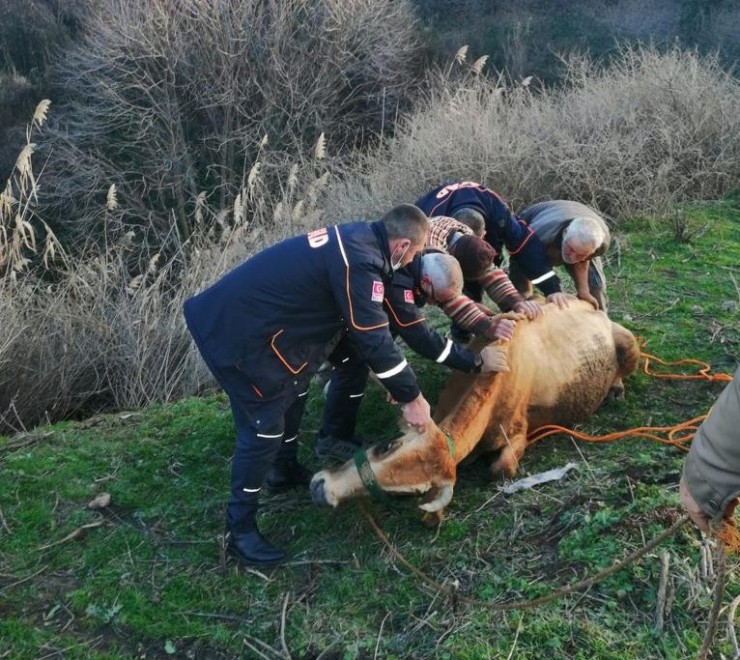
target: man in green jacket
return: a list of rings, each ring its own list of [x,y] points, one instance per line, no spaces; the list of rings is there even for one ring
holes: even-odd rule
[[[710,519],[731,518],[740,492],[740,368],[737,368],[732,381],[723,391],[707,417],[698,430],[692,442],[690,451],[685,462],[679,488],[681,502],[695,524],[703,531],[708,531]]]

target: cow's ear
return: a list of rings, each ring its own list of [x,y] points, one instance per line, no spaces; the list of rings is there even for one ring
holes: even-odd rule
[[[395,438],[377,445],[373,449],[373,456],[378,459],[386,457],[397,450],[402,444],[402,438]]]

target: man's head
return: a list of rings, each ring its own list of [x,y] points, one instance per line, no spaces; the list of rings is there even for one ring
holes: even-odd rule
[[[416,254],[424,248],[429,228],[429,222],[426,214],[413,204],[402,204],[390,210],[382,219],[388,238],[392,266],[394,270],[410,263]]]
[[[432,302],[443,303],[453,299],[462,294],[463,276],[459,264],[455,258],[440,252],[432,252],[421,255],[421,288]]]
[[[469,226],[477,236],[483,238],[486,232],[485,221],[484,216],[477,210],[471,207],[463,207],[453,212],[453,218]]]
[[[603,242],[605,238],[603,228],[594,219],[586,217],[577,217],[572,220],[566,228],[563,234],[561,249],[563,261],[568,264],[572,264],[584,261],[590,258]]]
[[[496,255],[496,251],[486,242],[477,236],[468,234],[460,236],[453,243],[449,248],[449,252],[459,263],[465,280],[475,280],[482,276],[484,272],[490,268]]]

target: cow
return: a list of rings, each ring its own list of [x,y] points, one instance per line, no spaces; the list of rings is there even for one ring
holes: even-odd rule
[[[634,334],[585,301],[572,300],[565,310],[552,303],[543,306],[543,315],[532,321],[520,320],[508,348],[509,372],[473,375],[456,372],[451,375],[439,399],[433,421],[422,435],[412,430],[400,437],[359,452],[354,458],[336,469],[322,470],[311,479],[310,490],[313,503],[335,507],[344,501],[373,493],[423,495],[420,507],[439,523],[444,508],[451,500],[459,463],[470,456],[489,456],[491,477],[513,477],[526,447],[528,431],[547,424],[569,426],[593,413],[608,396],[623,396],[624,389],[622,379],[636,370],[640,353]]]

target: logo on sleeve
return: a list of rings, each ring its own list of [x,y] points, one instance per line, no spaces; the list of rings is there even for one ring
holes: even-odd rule
[[[384,284],[380,281],[373,281],[372,290],[372,295],[371,299],[375,302],[382,302],[384,297]]]
[[[313,231],[307,234],[308,241],[311,248],[319,248],[328,243],[329,239],[328,233],[326,228],[322,228]]]
[[[415,300],[414,299],[413,291],[409,290],[404,290],[404,298],[405,302],[410,304],[414,304]]]

